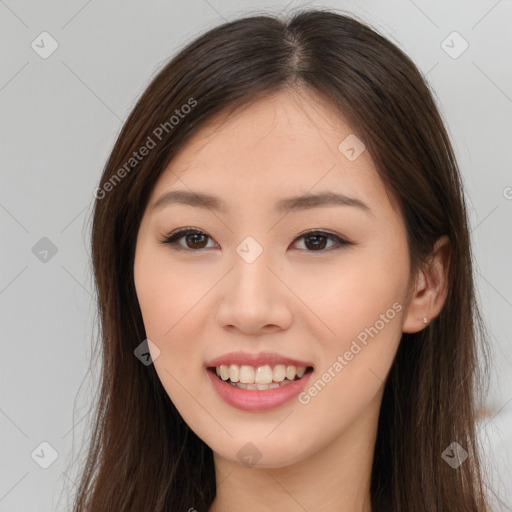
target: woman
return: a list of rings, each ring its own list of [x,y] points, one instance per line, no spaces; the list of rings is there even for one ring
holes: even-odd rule
[[[328,10],[307,10],[285,20],[270,16],[248,17],[216,27],[189,44],[154,78],[129,116],[112,151],[96,193],[92,238],[92,252],[102,331],[103,364],[102,385],[88,459],[75,504],[74,511],[225,511],[236,510],[385,511],[487,511],[475,430],[480,392],[477,342],[486,340],[475,298],[469,231],[462,184],[450,142],[429,88],[413,63],[394,45],[358,20]]]

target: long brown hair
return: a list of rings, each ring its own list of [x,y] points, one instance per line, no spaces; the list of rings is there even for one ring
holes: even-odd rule
[[[106,165],[97,191],[92,224],[92,256],[99,314],[102,363],[98,403],[91,430],[89,450],[74,503],[74,512],[207,511],[217,494],[212,451],[184,422],[160,383],[153,365],[143,365],[133,352],[146,337],[134,286],[133,269],[137,231],[153,186],[178,149],[207,120],[216,113],[227,112],[277,91],[308,89],[321,95],[345,118],[369,152],[386,187],[397,200],[406,224],[413,273],[425,264],[436,240],[446,234],[451,242],[448,297],[441,313],[424,329],[414,334],[404,333],[385,384],[372,470],[371,493],[373,510],[401,512],[486,512],[488,508],[475,429],[483,386],[480,356],[486,357],[486,331],[476,302],[471,248],[463,186],[450,141],[427,82],[410,59],[391,42],[355,18],[329,10],[317,9],[298,11],[286,19],[270,15],[253,15],[213,28],[183,48],[152,80],[123,126]],[[456,441],[470,456],[454,470],[441,456],[444,450]]]

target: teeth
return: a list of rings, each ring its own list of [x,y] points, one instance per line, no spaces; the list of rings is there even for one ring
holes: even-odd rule
[[[231,385],[240,389],[251,390],[262,390],[273,389],[287,385],[293,381],[285,380],[281,383],[273,382],[269,384],[244,384],[239,382],[235,383],[228,383]]]
[[[240,368],[236,365],[230,365],[229,368],[229,379],[233,382],[238,382],[240,379]]]
[[[229,377],[228,368],[226,365],[221,365],[220,368],[220,376],[222,380],[228,380]]]
[[[286,368],[285,375],[287,379],[292,380],[295,378],[296,372],[296,367],[294,366],[287,366]]]
[[[273,373],[273,380],[277,382],[281,382],[285,379],[286,373],[286,366],[281,364],[274,366]]]
[[[299,379],[306,373],[306,367],[297,367],[292,365],[276,364],[273,369],[270,365],[255,367],[244,365],[240,365],[232,364],[230,365],[222,365],[216,368],[216,374],[224,381],[230,380],[232,384],[236,383],[243,389],[272,389],[279,386],[279,383],[288,383],[295,380],[296,375]]]
[[[242,365],[241,367],[240,365],[240,382],[246,384],[254,383],[255,371],[253,367],[251,366]]]
[[[256,369],[255,377],[254,378],[254,382],[257,384],[269,384],[272,382],[272,378],[273,374],[272,369],[269,365],[264,365],[266,366],[261,366]]]

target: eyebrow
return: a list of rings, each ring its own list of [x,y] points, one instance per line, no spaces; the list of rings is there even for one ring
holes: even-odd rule
[[[359,199],[351,197],[341,193],[337,193],[330,191],[316,193],[282,199],[277,202],[275,206],[276,211],[283,214],[295,211],[302,211],[320,207],[337,206],[350,206],[358,208],[372,215],[372,211],[367,204]],[[181,190],[173,190],[162,195],[154,204],[152,208],[153,212],[173,204],[183,204],[194,207],[214,210],[226,213],[228,210],[226,203],[216,196],[204,193]]]

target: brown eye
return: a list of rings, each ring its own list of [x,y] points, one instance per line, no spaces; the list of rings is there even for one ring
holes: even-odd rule
[[[204,243],[206,238],[207,238],[205,234],[196,233],[198,234],[193,234],[185,235],[184,237],[187,243],[188,248],[196,249],[200,249],[204,248]]]
[[[208,248],[207,243],[208,239],[213,240],[206,233],[196,229],[188,228],[175,232],[160,242],[166,244],[173,246],[173,249],[179,251],[183,250],[198,251]],[[332,249],[336,249],[342,246],[352,245],[352,243],[334,234],[322,231],[309,231],[296,238],[294,242],[305,239],[305,250],[308,252],[325,252]],[[185,241],[185,246],[180,243],[183,238]],[[329,241],[333,243],[328,248],[327,245]]]
[[[306,240],[305,246],[309,249],[315,250],[318,249],[324,249],[327,243],[327,237],[320,235],[315,235],[311,236],[304,237],[305,241]]]
[[[341,247],[339,246],[351,245],[351,242],[349,242],[337,235],[321,231],[312,231],[305,233],[295,239],[295,241],[303,239],[305,240],[305,246],[308,252],[324,252],[328,241],[332,241],[333,243],[327,250],[333,248],[335,249]]]
[[[205,249],[207,240],[211,238],[205,233],[197,229],[187,229],[181,230],[165,238],[161,243],[172,245],[175,250],[192,250],[190,251]],[[185,239],[185,246],[179,243],[181,239]]]

